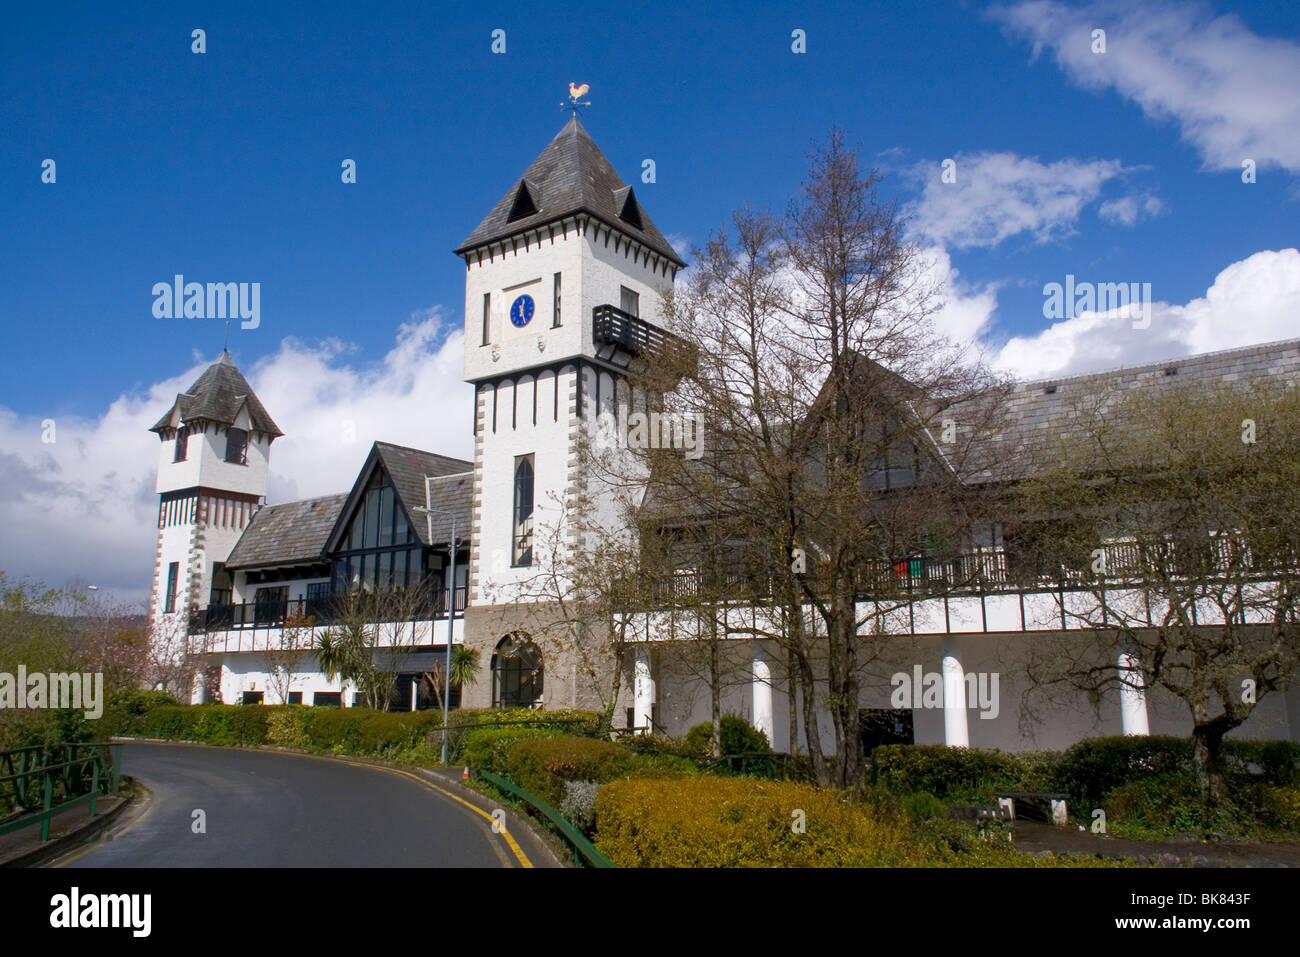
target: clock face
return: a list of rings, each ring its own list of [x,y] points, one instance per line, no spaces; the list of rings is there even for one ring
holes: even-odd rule
[[[510,310],[510,318],[513,325],[518,328],[523,328],[532,320],[535,310],[534,301],[530,295],[520,295],[513,303]]]

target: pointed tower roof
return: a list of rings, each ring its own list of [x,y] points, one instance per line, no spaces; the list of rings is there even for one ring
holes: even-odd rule
[[[178,411],[181,424],[205,421],[227,426],[233,425],[241,409],[246,406],[253,430],[265,433],[273,438],[283,435],[234,363],[228,351],[224,352],[194,383],[185,393],[178,394],[172,408],[149,430],[160,434],[172,428],[173,417]]]
[[[455,252],[459,255],[509,236],[559,220],[578,212],[585,212],[651,248],[680,267],[686,266],[637,201],[631,187],[624,183],[575,115],[560,131]]]

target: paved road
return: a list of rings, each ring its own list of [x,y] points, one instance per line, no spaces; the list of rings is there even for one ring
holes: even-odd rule
[[[520,866],[520,861],[503,836],[491,833],[491,821],[409,774],[287,753],[130,743],[123,748],[123,771],[143,783],[150,793],[143,807],[130,809],[96,841],[51,863],[74,867],[355,867]],[[206,812],[206,833],[193,833],[195,809]]]

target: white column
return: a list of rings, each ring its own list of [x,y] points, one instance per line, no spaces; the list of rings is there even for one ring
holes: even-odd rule
[[[944,640],[942,665],[945,741],[946,746],[969,748],[969,738],[965,675],[960,659],[957,639],[949,637]]]
[[[1126,736],[1148,736],[1150,733],[1143,675],[1138,667],[1138,660],[1134,655],[1121,648],[1118,658],[1118,667],[1120,682],[1120,698],[1122,734]]]
[[[634,727],[646,729],[646,733],[651,732],[651,710],[655,695],[655,687],[651,674],[648,656],[645,652],[639,652],[636,659],[634,677]]]
[[[771,676],[770,665],[760,650],[754,654],[752,662],[752,722],[754,727],[766,736],[769,745],[774,744],[773,731],[774,727]]]

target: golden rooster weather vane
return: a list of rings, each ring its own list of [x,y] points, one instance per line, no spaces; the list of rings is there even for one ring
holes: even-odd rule
[[[569,99],[561,104],[562,109],[570,110],[575,117],[576,117],[580,107],[591,105],[589,101],[583,101],[581,98],[585,96],[590,90],[589,84],[584,83],[580,85],[576,85],[571,81],[569,84]]]

